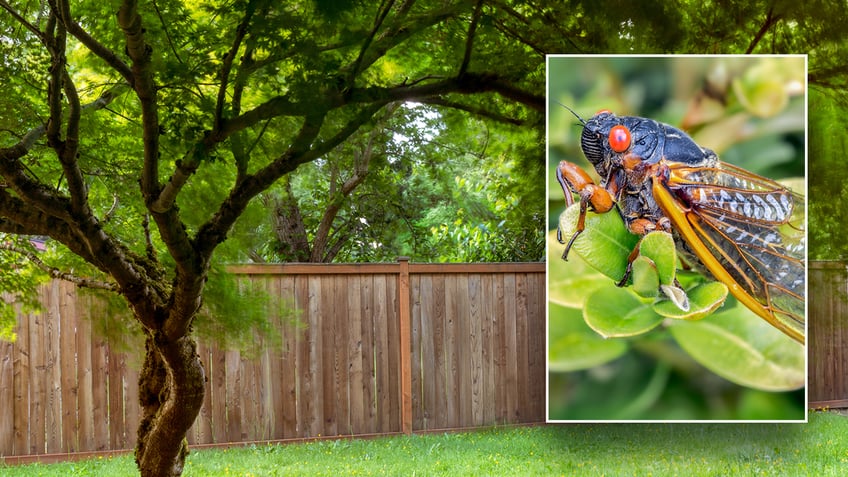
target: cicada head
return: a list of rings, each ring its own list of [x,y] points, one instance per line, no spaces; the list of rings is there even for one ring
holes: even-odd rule
[[[588,160],[596,167],[603,162],[605,154],[605,150],[602,137],[600,133],[601,125],[597,122],[598,114],[585,124],[581,136],[581,148]]]
[[[603,178],[611,168],[617,168],[621,163],[621,156],[626,155],[653,164],[663,160],[707,167],[715,164],[717,160],[715,153],[708,149],[700,147],[692,138],[678,128],[646,118],[630,116],[617,116],[607,110],[602,110],[585,122],[581,138],[581,146],[585,155]]]

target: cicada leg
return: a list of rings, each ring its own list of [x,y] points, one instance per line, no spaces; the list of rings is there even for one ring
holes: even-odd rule
[[[642,238],[649,233],[656,230],[671,232],[671,225],[669,220],[663,217],[657,223],[645,218],[638,218],[627,221],[628,230]],[[625,286],[632,272],[632,264],[640,256],[641,238],[629,255],[624,275],[621,280],[617,282],[617,286],[621,287]]]
[[[580,197],[580,211],[576,230],[568,241],[562,256],[563,260],[567,260],[568,254],[575,240],[585,228],[585,215],[590,204],[596,213],[606,213],[614,207],[614,200],[609,191],[596,184],[586,172],[575,164],[565,161],[561,161],[558,166],[556,172],[557,179],[562,187],[567,206],[573,205],[574,201],[572,193],[577,193]],[[562,237],[561,231],[558,227],[557,234],[557,240],[561,243],[566,243]]]

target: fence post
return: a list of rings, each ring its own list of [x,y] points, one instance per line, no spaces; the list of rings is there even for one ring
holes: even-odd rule
[[[400,353],[401,407],[401,429],[403,433],[408,435],[412,433],[412,394],[411,345],[411,315],[409,269],[409,257],[398,257],[399,271],[399,315]]]

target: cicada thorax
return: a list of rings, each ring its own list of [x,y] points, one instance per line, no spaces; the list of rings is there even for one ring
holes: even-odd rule
[[[601,185],[614,196],[620,212],[629,230],[640,236],[654,230],[671,231],[669,221],[656,201],[652,192],[652,183],[660,173],[659,168],[661,163],[679,163],[697,167],[712,167],[719,163],[718,157],[710,150],[699,146],[683,131],[651,119],[628,116],[617,116],[607,111],[601,111],[586,122],[581,136],[581,148],[601,178]]]

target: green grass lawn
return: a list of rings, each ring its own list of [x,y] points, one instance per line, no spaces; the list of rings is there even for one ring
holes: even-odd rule
[[[433,434],[363,440],[324,441],[300,444],[243,447],[224,450],[194,451],[189,455],[185,476],[254,476],[297,475],[321,476],[376,475],[607,475],[656,475],[726,476],[731,475],[842,476],[848,466],[848,417],[824,412],[811,414],[808,424],[565,424],[533,427],[501,428],[454,434]],[[31,476],[122,476],[136,474],[132,456],[59,464],[0,467],[0,475]]]

